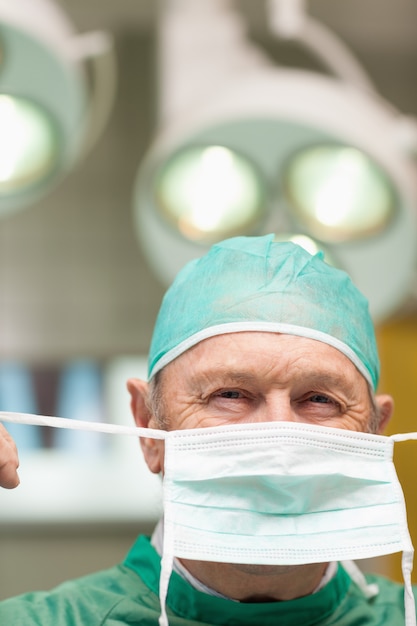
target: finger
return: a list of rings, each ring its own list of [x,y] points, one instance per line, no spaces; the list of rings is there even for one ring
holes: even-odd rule
[[[19,485],[20,481],[17,471],[19,463],[17,448],[13,439],[3,425],[0,423],[0,486],[4,488],[11,489],[16,487]]]

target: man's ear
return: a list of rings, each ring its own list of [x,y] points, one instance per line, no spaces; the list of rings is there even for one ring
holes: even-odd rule
[[[132,378],[127,381],[127,388],[131,397],[131,410],[137,426],[145,428],[152,427],[157,427],[155,417],[150,410],[148,401],[149,393],[148,384],[144,381]],[[156,473],[161,472],[163,466],[164,448],[163,441],[149,438],[140,438],[140,442],[145,460],[151,472]]]
[[[378,394],[375,398],[376,405],[379,413],[379,421],[378,434],[382,434],[385,430],[393,414],[394,410],[394,403],[393,399],[390,395],[386,394]]]

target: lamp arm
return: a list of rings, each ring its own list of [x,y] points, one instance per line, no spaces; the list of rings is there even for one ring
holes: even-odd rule
[[[117,64],[113,38],[105,32],[95,31],[75,36],[72,40],[70,48],[70,56],[75,60],[87,63],[90,70],[91,86],[89,102],[87,114],[86,133],[83,139],[81,147],[82,155],[85,156],[93,147],[103,132],[109,120],[115,102],[117,82]]]
[[[289,39],[294,40],[303,45],[310,53],[315,55],[331,72],[339,78],[364,90],[375,92],[376,90],[370,78],[355,56],[339,37],[324,25],[307,14],[304,0],[268,0],[267,7],[270,26],[273,33],[280,39]]]

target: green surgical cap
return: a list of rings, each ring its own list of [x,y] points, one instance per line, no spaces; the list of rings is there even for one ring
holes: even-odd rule
[[[149,378],[181,354],[204,339],[222,334],[244,331],[263,331],[296,335],[322,341],[334,347],[347,356],[375,389],[379,379],[379,362],[373,325],[366,300],[354,285],[348,275],[324,262],[322,253],[313,256],[298,245],[288,242],[276,242],[273,234],[259,237],[235,237],[214,245],[206,255],[187,264],[179,273],[164,297],[156,323],[149,355]]]

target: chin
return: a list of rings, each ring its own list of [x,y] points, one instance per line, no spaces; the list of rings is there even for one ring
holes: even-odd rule
[[[300,566],[290,565],[269,565],[247,564],[230,564],[234,569],[242,573],[251,575],[260,576],[269,576],[282,574],[286,574],[291,571]]]

